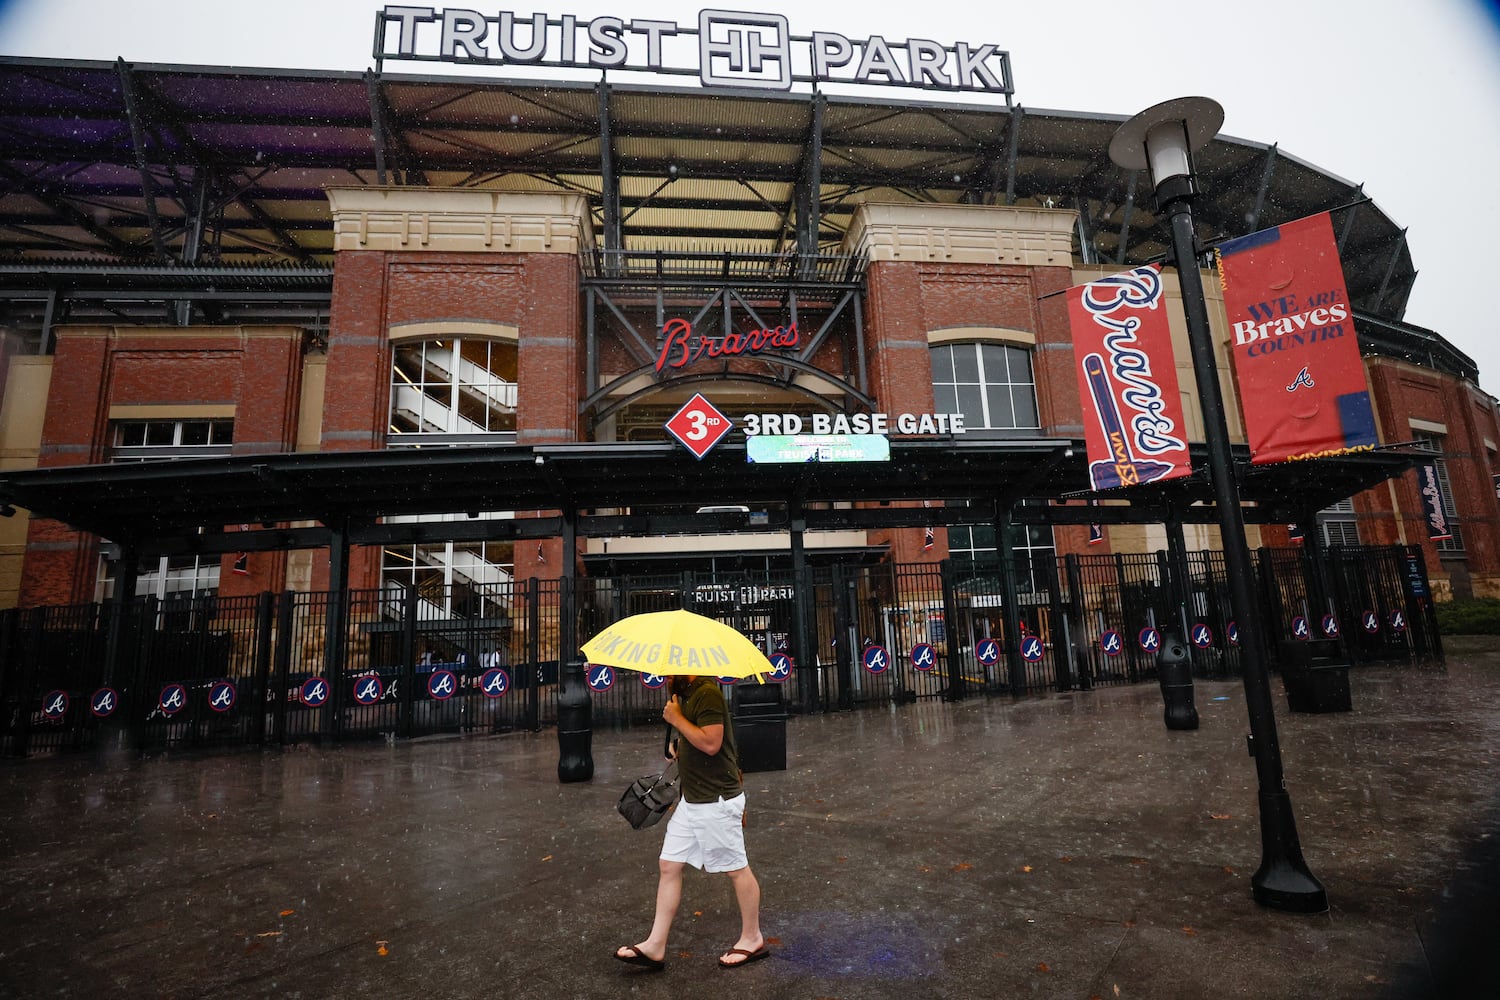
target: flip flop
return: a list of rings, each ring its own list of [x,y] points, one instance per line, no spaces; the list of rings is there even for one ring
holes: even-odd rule
[[[770,953],[768,945],[764,944],[756,951],[748,951],[744,949],[734,948],[729,949],[726,955],[737,955],[744,956],[739,962],[726,962],[722,956],[719,960],[720,967],[728,969],[734,969],[768,957]]]
[[[663,971],[666,966],[665,960],[654,959],[640,951],[638,947],[632,945],[623,947],[631,954],[621,955],[618,950],[612,954],[615,959],[630,965],[639,966],[652,971]]]

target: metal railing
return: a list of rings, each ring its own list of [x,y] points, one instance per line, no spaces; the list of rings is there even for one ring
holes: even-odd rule
[[[582,579],[568,608],[564,581],[534,579],[440,595],[407,587],[328,593],[284,592],[239,598],[139,599],[133,603],[31,608],[0,613],[0,752],[13,756],[85,748],[113,739],[140,751],[534,730],[555,724],[563,616],[573,613],[580,642],[625,615],[685,606],[736,626],[770,655],[788,657],[781,698],[790,712],[808,713],[976,695],[1026,695],[1155,680],[1154,640],[1174,631],[1189,642],[1196,677],[1220,679],[1238,675],[1240,648],[1219,552],[1188,553],[1177,581],[1164,554],[1045,557],[1029,560],[818,568],[800,579],[694,574]],[[1297,549],[1261,550],[1257,571],[1271,663],[1282,642],[1334,640],[1349,662],[1441,664],[1443,653],[1419,547],[1363,547],[1329,550],[1315,561]],[[592,711],[596,728],[656,723],[662,694],[630,671],[590,671]],[[1014,589],[1014,629],[1007,629],[1007,578]]]

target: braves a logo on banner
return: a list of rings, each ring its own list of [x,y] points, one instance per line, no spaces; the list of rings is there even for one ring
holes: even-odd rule
[[[1101,490],[1185,476],[1191,471],[1187,444],[1182,434],[1183,418],[1159,267],[1153,265],[1109,276],[1068,291],[1069,309],[1079,380],[1092,487]]]
[[[1372,450],[1378,441],[1353,319],[1329,214],[1323,213],[1221,244],[1216,251],[1226,310],[1233,337],[1234,368],[1253,462],[1259,464]]]
[[[1444,507],[1442,495],[1435,465],[1428,464],[1416,467],[1418,482],[1429,539],[1433,541],[1451,539],[1452,533]]]

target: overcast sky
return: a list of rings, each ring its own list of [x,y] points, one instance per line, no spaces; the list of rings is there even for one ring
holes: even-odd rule
[[[1249,4],[1166,5],[1066,0],[1006,4],[749,0],[719,5],[726,9],[786,14],[795,35],[827,30],[849,36],[995,44],[1010,53],[1018,104],[1034,108],[1129,115],[1167,98],[1202,93],[1226,108],[1225,134],[1265,143],[1357,184],[1407,233],[1417,277],[1405,319],[1440,333],[1477,362],[1486,391],[1500,395],[1500,324],[1490,303],[1500,261],[1490,249],[1500,237],[1500,202],[1493,185],[1500,168],[1500,0],[1264,0]],[[13,55],[282,68],[365,69],[371,62],[374,13],[384,4],[363,0],[0,0],[0,54]],[[429,6],[576,16],[581,20],[603,15],[695,25],[702,3],[644,0],[526,5],[455,0]],[[391,71],[429,72],[431,65],[390,63]],[[691,86],[692,77],[667,81]]]

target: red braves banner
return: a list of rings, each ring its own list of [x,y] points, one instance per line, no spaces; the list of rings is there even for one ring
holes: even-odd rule
[[[1068,301],[1093,489],[1107,489],[1182,477],[1191,472],[1160,268],[1153,265],[1109,276],[1069,290]]]
[[[1428,464],[1416,467],[1417,477],[1429,539],[1434,541],[1451,539],[1452,535],[1444,505],[1435,465]]]
[[[1329,215],[1323,213],[1221,244],[1217,252],[1226,310],[1231,328],[1239,397],[1253,462],[1260,464],[1372,450],[1378,441],[1351,310]]]

